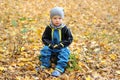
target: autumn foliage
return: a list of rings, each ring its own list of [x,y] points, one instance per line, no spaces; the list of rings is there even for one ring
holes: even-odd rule
[[[120,0],[0,0],[0,80],[119,80],[120,78]],[[41,39],[41,36],[47,24],[49,24],[50,19],[49,18],[49,12],[51,8],[55,7],[56,6],[60,6],[64,8],[65,12],[65,17],[64,21],[66,25],[70,28],[73,34],[74,39],[73,43],[69,47],[71,51],[70,60],[66,69],[65,73],[59,77],[54,77],[50,76],[51,72],[55,69],[51,68],[39,73],[36,72],[35,67],[40,65],[39,58],[39,51],[43,46]]]

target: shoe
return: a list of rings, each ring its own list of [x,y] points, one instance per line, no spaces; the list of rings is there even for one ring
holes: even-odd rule
[[[61,74],[58,70],[54,70],[56,71],[52,72],[52,76],[53,76],[57,77],[61,75]]]
[[[43,66],[39,66],[41,67],[36,67],[37,74],[38,73],[40,72],[38,71],[42,71],[47,67]]]

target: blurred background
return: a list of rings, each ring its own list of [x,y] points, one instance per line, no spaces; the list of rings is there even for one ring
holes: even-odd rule
[[[35,69],[34,71],[35,66],[39,65],[39,61],[38,57],[40,53],[39,52],[39,51],[43,46],[41,39],[42,34],[45,28],[49,23],[50,19],[49,15],[49,11],[55,6],[59,6],[64,8],[65,14],[64,22],[68,27],[72,31],[74,39],[72,44],[70,45],[71,55],[69,65],[66,71],[66,74],[67,75],[62,75],[65,77],[60,77],[60,79],[67,80],[73,79],[88,80],[111,80],[113,79],[118,80],[120,77],[120,22],[120,0],[0,0],[0,79],[3,80],[8,80],[6,79],[15,80],[22,80],[20,79],[29,80],[36,80],[34,79],[42,80],[44,76],[45,80],[50,79],[54,79],[50,77],[50,78],[46,77],[46,74],[45,74],[37,75],[35,71]],[[53,70],[48,70],[47,72],[48,74]],[[67,74],[68,73],[70,72],[71,70],[71,74]],[[35,73],[37,76],[34,76]]]

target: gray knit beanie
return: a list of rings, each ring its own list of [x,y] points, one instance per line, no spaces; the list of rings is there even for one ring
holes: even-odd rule
[[[64,9],[61,7],[55,7],[51,9],[50,14],[50,18],[51,18],[56,15],[61,16],[61,18],[64,18]]]

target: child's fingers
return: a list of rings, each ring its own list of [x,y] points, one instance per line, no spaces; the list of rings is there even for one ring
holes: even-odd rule
[[[54,45],[54,49],[55,48],[59,45],[55,44],[57,45]]]

